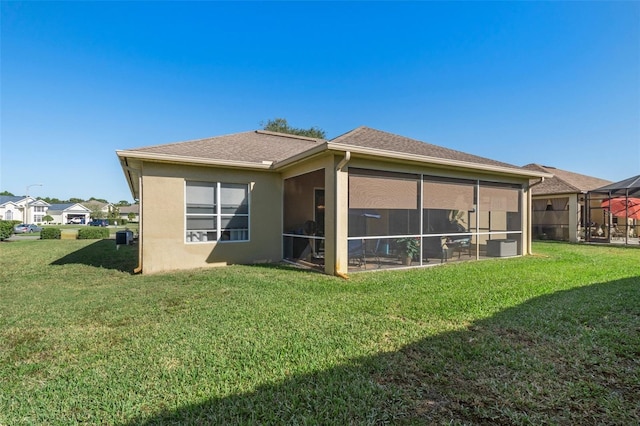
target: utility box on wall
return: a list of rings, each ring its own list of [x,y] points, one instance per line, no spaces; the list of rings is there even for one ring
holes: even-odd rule
[[[512,239],[498,239],[496,240],[491,240],[487,241],[487,256],[492,257],[502,257],[517,256],[517,241]]]

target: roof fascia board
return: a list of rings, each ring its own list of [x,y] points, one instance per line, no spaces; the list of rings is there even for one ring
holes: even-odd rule
[[[545,197],[550,198],[566,196],[573,195],[583,195],[587,193],[583,192],[570,192],[562,191],[564,192],[543,193],[537,193],[539,194],[534,193],[533,192],[532,197]]]
[[[120,163],[132,195],[134,199],[138,199],[138,191],[135,184],[139,179],[141,174],[140,165],[139,163],[137,168],[136,166],[129,163],[129,159],[126,157],[119,157]]]
[[[115,151],[120,158],[131,158],[157,162],[176,164],[192,164],[214,166],[238,168],[259,169],[265,170],[271,168],[273,163],[269,161],[266,161],[262,163],[228,160],[212,159],[208,159],[186,156],[179,156],[163,154],[155,154],[132,151]]]
[[[532,171],[524,169],[514,169],[505,167],[472,163],[458,160],[454,160],[411,154],[400,153],[393,151],[375,149],[343,144],[328,143],[328,149],[340,151],[349,151],[353,154],[360,154],[378,158],[391,159],[421,163],[425,163],[467,169],[473,169],[498,173],[521,177],[548,178],[554,177],[550,173]]]

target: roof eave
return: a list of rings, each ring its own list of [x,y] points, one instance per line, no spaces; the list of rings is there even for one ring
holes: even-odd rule
[[[582,195],[586,194],[586,192],[578,191],[559,191],[557,192],[541,192],[537,193],[533,191],[532,196],[556,196],[575,195]]]
[[[488,165],[457,160],[403,153],[392,151],[368,148],[344,144],[328,143],[328,149],[339,151],[349,151],[353,154],[357,154],[387,159],[392,159],[424,164],[432,164],[463,169],[471,169],[502,174],[506,175],[530,178],[552,178],[552,174],[523,169],[517,169],[506,167],[492,165]]]
[[[115,151],[120,158],[129,158],[157,162],[176,164],[186,164],[209,165],[224,167],[259,169],[265,170],[272,168],[273,161],[264,161],[260,163],[254,162],[205,158],[188,156],[180,156],[165,154],[131,151]]]
[[[203,158],[187,156],[179,156],[163,154],[120,150],[116,152],[120,160],[123,171],[133,197],[136,200],[140,198],[137,177],[133,174],[140,175],[140,168],[132,167],[129,160],[145,161],[159,163],[189,165],[214,166],[228,168],[234,168],[260,170],[270,170],[274,162],[268,161],[263,161],[262,163],[239,161]]]
[[[126,151],[116,151],[117,154],[120,161],[123,172],[131,193],[134,200],[139,199],[139,189],[137,184],[136,186],[133,174],[136,174],[139,178],[140,170],[135,168],[130,165],[128,159],[125,154],[120,154]]]

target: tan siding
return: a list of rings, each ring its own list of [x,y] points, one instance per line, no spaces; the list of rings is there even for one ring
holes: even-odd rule
[[[281,257],[281,180],[279,175],[274,173],[239,171],[198,167],[164,165],[156,163],[146,163],[144,168],[143,185],[145,197],[144,204],[144,229],[143,272],[148,273],[172,270],[214,266],[236,263],[246,264],[279,261]],[[184,179],[250,184],[250,242],[201,243],[195,244],[185,242],[184,217]]]

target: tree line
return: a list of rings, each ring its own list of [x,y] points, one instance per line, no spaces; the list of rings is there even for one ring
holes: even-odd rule
[[[87,203],[96,202],[108,204],[110,203],[105,199],[100,198],[92,197],[88,199],[77,198],[73,197],[68,199],[61,199],[54,197],[33,197],[36,199],[44,201],[50,204],[60,204],[83,203]],[[112,203],[116,206],[129,206],[133,204],[126,200],[120,200],[118,203]],[[17,196],[7,190],[0,192],[0,195],[5,196]]]

